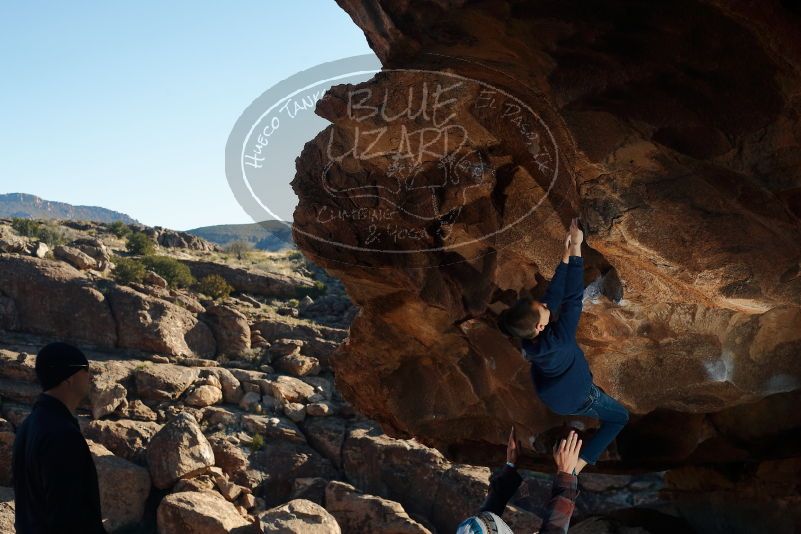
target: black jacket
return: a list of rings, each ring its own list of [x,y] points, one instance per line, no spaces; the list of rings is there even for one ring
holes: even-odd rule
[[[102,521],[97,473],[94,462],[76,419],[61,401],[43,392],[38,398],[31,413],[18,428],[12,453],[13,479],[15,494],[15,526],[17,534],[106,534]]]

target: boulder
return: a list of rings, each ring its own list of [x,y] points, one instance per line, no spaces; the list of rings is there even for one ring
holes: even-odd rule
[[[240,425],[243,412],[238,409],[220,406],[210,406],[203,409],[203,414],[202,419],[203,423],[210,426],[221,425],[224,427]]]
[[[261,395],[257,392],[249,391],[242,396],[238,403],[240,407],[244,410],[254,412],[252,411],[257,411],[257,407],[260,407],[261,399]]]
[[[90,256],[78,249],[70,246],[59,245],[55,247],[54,252],[55,257],[68,263],[79,270],[83,270],[96,269],[98,266],[96,261]]]
[[[50,247],[45,243],[40,241],[32,245],[31,255],[40,258],[45,258],[50,251]]]
[[[305,341],[297,339],[280,338],[273,341],[270,346],[270,354],[275,357],[285,356],[299,354],[303,347]]]
[[[261,435],[269,440],[283,440],[298,443],[306,443],[306,438],[304,434],[292,420],[277,416],[246,415],[242,417],[242,426],[249,433]]]
[[[303,404],[290,402],[285,404],[283,408],[285,414],[288,418],[297,423],[302,422],[305,418],[305,407]]]
[[[330,481],[327,486],[325,494],[326,510],[332,514],[344,532],[369,532],[379,534],[431,534],[431,531],[410,517],[399,503],[379,497],[362,493],[353,486],[344,482]]]
[[[292,481],[299,477],[320,477],[330,479],[338,478],[337,471],[330,462],[306,444],[283,441],[267,440],[263,448],[253,453],[250,459],[252,465],[265,473],[266,477],[263,496],[268,506],[274,506],[286,500],[292,490]]]
[[[171,364],[148,364],[137,368],[134,373],[138,396],[142,399],[158,401],[176,399],[187,390],[192,383],[199,377],[198,369]]]
[[[316,403],[311,403],[306,406],[306,411],[307,415],[317,417],[326,416],[334,413],[333,405],[329,402],[314,402]]]
[[[300,499],[306,499],[325,507],[325,491],[329,480],[318,477],[301,477],[294,480],[292,489],[289,500]]]
[[[168,283],[166,279],[156,273],[152,271],[148,270],[145,274],[143,281],[146,284],[160,288],[164,289],[168,289]]]
[[[19,236],[10,226],[3,224],[5,225],[0,225],[0,253],[10,253],[15,254],[24,253],[29,245],[29,239],[23,236]]]
[[[370,422],[357,423],[349,430],[342,449],[342,466],[349,481],[366,493],[399,502],[408,513],[429,518],[439,532],[453,532],[461,521],[479,509],[488,492],[490,472],[488,468],[451,463],[435,449],[427,447],[413,440],[403,440],[389,437]],[[538,530],[541,522],[538,516],[509,504],[503,517],[515,532],[530,532]]]
[[[342,532],[335,518],[322,507],[314,502],[303,499],[295,499],[285,504],[266,511],[259,516],[263,534],[274,533],[279,534],[338,534]]]
[[[12,482],[12,454],[15,437],[15,433],[10,429],[6,428],[0,431],[0,486],[10,486]]]
[[[128,402],[123,408],[122,404],[121,407],[117,412],[122,419],[130,419],[140,421],[145,421],[152,422],[157,421],[158,417],[156,413],[139,399]]]
[[[16,312],[16,325],[21,331],[79,342],[86,342],[102,348],[113,348],[117,342],[117,326],[105,296],[91,285],[86,274],[65,263],[32,257],[24,257],[0,253],[0,293],[14,301]]]
[[[303,351],[306,355],[316,357],[324,367],[329,365],[329,359],[333,352],[348,335],[348,329],[330,327],[310,322],[301,322],[277,316],[253,324],[253,328],[259,331],[261,335],[270,342],[282,339],[289,339],[303,342]]]
[[[127,390],[122,384],[132,374],[129,366],[113,363],[96,361],[92,363],[96,371],[92,375],[92,382],[89,397],[94,419],[99,419],[118,410],[123,411],[128,407]]]
[[[203,369],[199,372],[201,377],[214,376],[219,380],[223,395],[224,402],[233,404],[237,404],[244,393],[239,380],[234,375],[230,370],[218,367]]]
[[[205,407],[220,403],[223,399],[222,389],[211,385],[200,385],[185,396],[185,403],[191,406],[200,407]]]
[[[176,355],[211,357],[215,354],[216,348],[213,334],[206,324],[198,321],[194,315],[185,309],[161,299],[140,293],[131,288],[123,286],[116,286],[109,292],[109,300],[114,317],[118,325],[118,343],[120,347],[140,349],[144,351]]]
[[[171,487],[180,479],[202,471],[206,468],[214,465],[214,452],[194,417],[187,413],[183,412],[173,417],[161,430],[152,437],[147,448],[147,461],[154,486],[160,489],[167,489]]]
[[[277,399],[289,402],[298,402],[302,403],[308,400],[309,397],[315,393],[314,387],[299,379],[287,376],[279,376],[269,382],[269,389],[273,397]]]
[[[251,348],[250,327],[246,316],[232,306],[221,303],[216,303],[207,307],[203,320],[210,326],[216,340],[218,353],[234,356],[242,353]]]
[[[96,264],[96,269],[102,271],[108,268],[111,263],[111,252],[100,239],[89,237],[82,237],[72,241],[71,245],[95,260]]]
[[[104,446],[92,441],[87,441],[97,470],[103,523],[109,532],[137,524],[143,517],[146,501],[150,492],[151,484],[149,473],[145,468],[116,456]]]
[[[168,248],[177,248],[208,252],[215,251],[219,252],[222,250],[220,246],[205,239],[187,232],[177,231],[156,226],[151,228],[146,228],[145,232],[156,240],[160,246]]]
[[[347,433],[347,421],[338,417],[329,417],[325,418],[311,418],[304,420],[303,429],[309,444],[316,450],[328,459],[338,468],[342,468],[342,449]]]
[[[12,534],[16,533],[14,524],[15,520],[15,511],[14,492],[12,487],[0,487],[0,532],[8,534]]]
[[[209,441],[213,451],[215,460],[215,465],[221,468],[224,473],[230,478],[235,481],[237,480],[237,475],[249,468],[249,463],[246,452],[240,447],[223,438],[218,437],[216,438],[210,438]]]
[[[184,491],[167,495],[160,503],[157,512],[157,525],[159,534],[255,534],[259,532],[257,525],[249,521],[241,515],[235,506],[215,491]]]
[[[134,420],[121,419],[116,421],[106,420],[100,420],[90,421],[83,430],[86,438],[103,445],[115,455],[140,465],[145,463],[145,454],[151,438],[161,429],[162,425],[155,422],[150,422]]]
[[[382,75],[360,83],[333,86],[318,103],[314,112],[332,123],[304,146],[292,186],[298,196],[293,237],[303,255],[341,281],[359,308],[344,346],[331,360],[341,393],[361,413],[378,421],[390,435],[417,437],[462,461],[485,465],[503,454],[509,426],[514,422],[524,443],[567,422],[551,416],[537,399],[518,345],[497,329],[497,315],[521,297],[541,297],[558,263],[570,218],[580,216],[585,235],[583,284],[585,297],[577,335],[599,385],[629,408],[635,416],[618,441],[620,456],[603,462],[609,468],[667,467],[687,456],[686,449],[643,455],[641,443],[672,440],[676,427],[653,425],[668,410],[688,419],[801,389],[801,369],[795,356],[801,349],[801,242],[798,238],[801,218],[801,117],[796,88],[801,85],[801,32],[796,8],[775,0],[769,7],[729,1],[640,5],[635,18],[647,22],[649,39],[642,40],[642,24],[626,25],[633,13],[621,4],[591,10],[580,1],[541,4],[446,2],[431,4],[344,0],[339,4],[363,30],[384,68]],[[400,113],[423,87],[452,87],[439,117]],[[366,216],[319,218],[319,176],[331,177],[330,214],[365,212]],[[463,133],[444,139],[437,149],[401,133],[426,129]],[[386,131],[365,154],[352,151],[357,130]],[[527,447],[524,463],[542,468],[549,462],[547,447]],[[353,93],[365,94],[364,114],[349,105]],[[713,48],[695,40],[699,28],[716,38]],[[705,454],[707,439],[699,439],[689,453]],[[635,56],[627,46],[607,46],[612,42],[638,42]],[[396,186],[412,179],[419,188],[413,193]],[[402,164],[408,152],[418,155],[413,167]],[[479,53],[483,64],[457,59]],[[719,435],[722,449],[739,445]],[[458,40],[441,28],[458,28]],[[375,224],[386,213],[392,223]],[[723,97],[716,87],[732,87]]]
[[[298,354],[283,356],[273,362],[274,367],[278,370],[298,377],[309,375],[314,375],[320,372],[320,368],[319,361],[315,358]]]

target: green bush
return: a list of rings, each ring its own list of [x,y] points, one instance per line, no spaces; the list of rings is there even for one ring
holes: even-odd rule
[[[259,434],[255,434],[248,445],[252,452],[260,449],[264,446],[264,438]]]
[[[115,265],[112,273],[116,281],[123,284],[138,283],[142,283],[146,272],[145,265],[139,260],[131,258],[115,257],[114,261]]]
[[[121,238],[128,236],[131,232],[129,226],[123,222],[118,220],[113,222],[109,225],[109,229],[116,237]]]
[[[37,221],[29,219],[19,218],[13,218],[12,223],[12,228],[21,235],[29,237],[37,237],[37,232],[41,224]]]
[[[155,251],[155,242],[146,234],[142,232],[134,232],[129,235],[127,239],[127,251],[132,254],[145,256],[152,255]]]
[[[52,248],[58,245],[64,244],[66,240],[63,230],[56,225],[51,223],[45,223],[31,219],[19,218],[12,219],[12,228],[21,235],[35,238],[47,244]]]
[[[215,299],[228,297],[234,289],[222,276],[215,274],[210,274],[199,280],[195,288],[199,292],[209,296]]]
[[[327,289],[325,284],[319,280],[315,280],[313,287],[309,288],[305,287],[297,287],[295,291],[296,294],[296,298],[301,299],[307,295],[313,298],[315,298],[325,293]]]
[[[304,260],[305,258],[301,251],[297,250],[292,250],[294,251],[289,252],[286,257],[290,260]]]
[[[166,256],[144,256],[141,261],[146,268],[153,271],[165,279],[171,288],[180,288],[192,286],[196,282],[189,269],[186,265],[173,258]]]

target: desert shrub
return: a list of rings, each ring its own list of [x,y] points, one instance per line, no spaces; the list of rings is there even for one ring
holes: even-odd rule
[[[141,261],[147,269],[151,270],[165,279],[171,288],[182,288],[191,286],[196,282],[189,269],[186,265],[175,259],[167,256],[144,256]]]
[[[299,307],[300,303],[298,299],[293,298],[288,300],[287,303],[288,306],[295,308]]]
[[[36,237],[37,232],[41,223],[35,220],[20,218],[13,218],[12,223],[12,227],[18,234],[29,237]]]
[[[313,298],[315,298],[325,293],[327,289],[325,284],[321,281],[315,279],[313,287],[297,287],[295,291],[296,298],[301,299],[307,295]]]
[[[195,287],[196,291],[212,297],[214,299],[227,298],[234,289],[222,276],[215,274],[210,274],[199,280]]]
[[[63,231],[55,225],[49,224],[42,224],[39,230],[37,237],[43,242],[52,248],[59,245],[63,245],[67,240]]]
[[[122,238],[127,236],[132,233],[128,225],[122,221],[113,221],[109,226],[109,230],[117,237]]]
[[[52,248],[52,247],[63,244],[67,241],[63,230],[56,225],[51,223],[45,223],[31,219],[19,218],[12,219],[12,228],[18,233],[23,236],[35,238],[45,243]]]
[[[304,260],[305,258],[302,253],[298,250],[294,250],[290,252],[289,252],[286,257],[290,260]]]
[[[240,240],[232,242],[225,247],[224,250],[227,254],[235,255],[239,261],[247,257],[252,249],[252,247],[249,243]]]
[[[146,272],[146,267],[139,259],[120,257],[115,257],[114,261],[115,265],[112,274],[115,280],[119,283],[125,284],[136,283],[142,283]]]
[[[142,232],[132,232],[127,239],[127,251],[132,254],[146,256],[154,254],[156,243],[148,235]]]
[[[264,446],[264,438],[259,434],[254,434],[247,446],[252,450],[250,451],[256,451],[260,449]]]

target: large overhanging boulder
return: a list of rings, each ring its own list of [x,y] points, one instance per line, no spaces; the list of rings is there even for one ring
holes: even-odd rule
[[[497,2],[465,5],[459,0],[396,2],[338,0],[367,37],[386,70],[364,84],[334,86],[317,105],[316,112],[333,123],[304,147],[292,185],[299,198],[292,237],[305,254],[343,281],[351,298],[361,307],[346,341],[331,360],[342,394],[394,436],[414,436],[457,459],[483,464],[500,461],[509,427],[516,422],[520,436],[537,437],[564,422],[538,403],[521,353],[496,329],[496,315],[522,294],[540,295],[560,258],[562,240],[571,216],[581,216],[585,229],[585,303],[578,336],[599,385],[628,406],[635,416],[618,444],[622,467],[667,465],[708,458],[711,451],[724,451],[724,459],[785,454],[758,442],[794,431],[776,420],[746,438],[729,424],[732,413],[764,413],[766,405],[797,402],[801,385],[801,139],[801,15],[791,4],[774,1],[759,6],[726,1],[653,3],[623,2]],[[527,443],[527,463],[545,460],[545,439]]]

